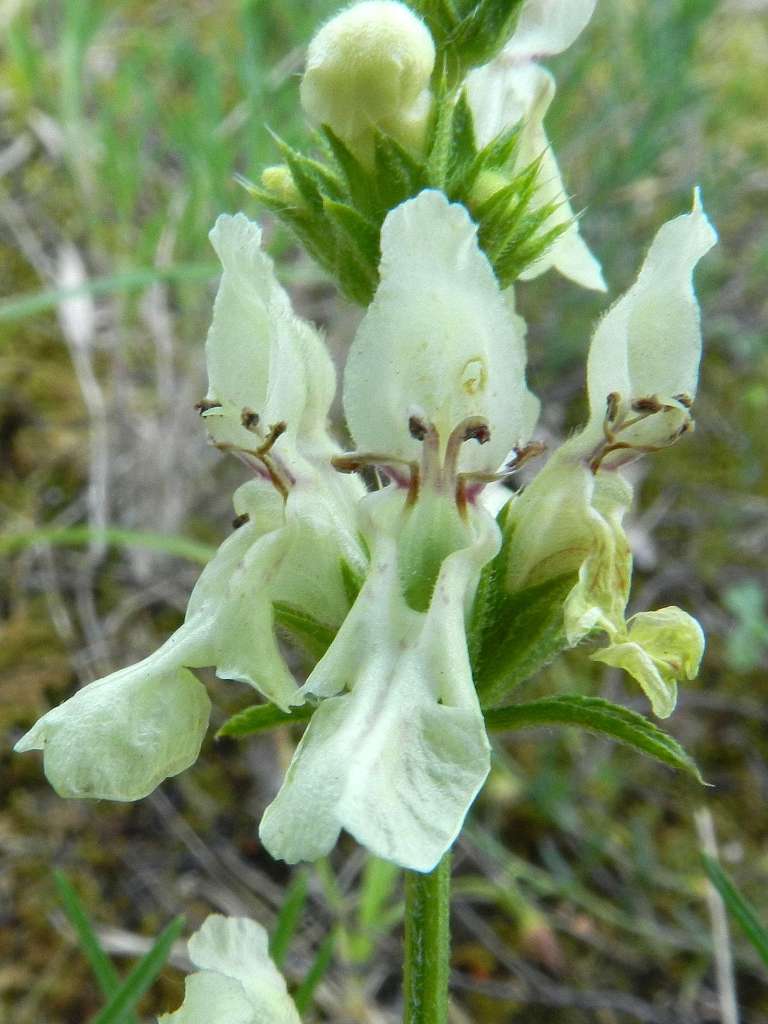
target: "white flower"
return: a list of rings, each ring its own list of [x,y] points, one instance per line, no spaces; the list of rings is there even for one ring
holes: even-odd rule
[[[471,72],[465,85],[473,113],[478,144],[484,145],[501,132],[520,121],[523,125],[513,171],[518,172],[540,157],[541,163],[534,205],[540,207],[552,202],[559,204],[544,224],[543,231],[565,223],[570,224],[539,260],[521,274],[521,279],[530,279],[553,267],[585,288],[604,290],[605,284],[600,266],[580,236],[555,158],[548,141],[543,122],[555,93],[555,82],[550,73],[536,62],[540,58],[557,54],[569,47],[590,20],[597,0],[526,0],[522,7],[515,32],[501,54],[488,64]]]
[[[199,930],[190,937],[188,944],[189,957],[199,970],[186,978],[184,1003],[177,1011],[160,1016],[158,1024],[300,1024],[300,1017],[289,994],[283,977],[269,956],[267,934],[262,926],[247,918],[227,917],[216,914],[209,916]]]
[[[85,687],[65,703],[44,715],[15,747],[20,751],[43,749],[47,777],[62,796],[132,800],[145,796],[165,778],[186,769],[197,757],[208,722],[209,702],[203,687],[188,669],[214,665],[220,677],[247,682],[280,707],[288,708],[298,688],[281,655],[274,633],[272,603],[281,601],[331,627],[339,626],[349,608],[341,567],[343,559],[359,572],[365,565],[356,532],[354,506],[363,489],[355,479],[340,477],[329,465],[336,448],[327,432],[327,415],[335,387],[333,365],[317,332],[292,314],[287,296],[276,280],[270,259],[260,250],[260,229],[240,215],[219,218],[211,236],[224,268],[207,343],[210,390],[203,407],[206,424],[217,445],[238,455],[255,476],[236,492],[234,503],[241,527],[226,540],[202,574],[190,598],[184,624],[153,656]]]
[[[344,401],[348,422],[359,450],[336,462],[343,469],[375,464],[393,483],[362,501],[360,522],[371,550],[371,569],[356,602],[328,651],[311,674],[301,693],[320,700],[279,794],[263,818],[259,835],[272,854],[290,861],[318,858],[332,848],[342,827],[378,855],[412,869],[430,871],[454,839],[489,768],[489,748],[467,655],[465,623],[482,566],[497,552],[500,538],[496,523],[477,501],[481,490],[532,430],[536,404],[526,389],[523,333],[477,243],[476,228],[462,206],[450,205],[441,193],[427,191],[389,213],[382,231],[381,283],[353,343],[345,372]]]
[[[677,608],[635,616],[628,625],[623,618],[631,580],[631,553],[621,522],[632,500],[632,489],[616,470],[643,454],[671,444],[692,425],[690,407],[695,396],[701,348],[699,312],[691,276],[698,261],[716,242],[716,234],[704,212],[697,191],[691,212],[665,223],[655,237],[635,283],[607,312],[595,330],[589,351],[587,381],[591,413],[585,429],[566,441],[509,510],[510,547],[507,562],[506,588],[514,592],[563,574],[578,573],[578,580],[565,603],[564,630],[571,645],[596,628],[607,632],[612,644],[594,658],[626,668],[643,686],[657,715],[666,716],[674,709],[677,679],[694,677],[703,649],[703,637],[697,623]],[[669,654],[677,642],[679,655]]]

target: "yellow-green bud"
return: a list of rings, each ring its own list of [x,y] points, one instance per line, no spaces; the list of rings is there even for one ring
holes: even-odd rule
[[[264,169],[261,175],[261,182],[265,189],[277,198],[291,205],[298,205],[303,201],[289,169],[286,165],[274,165]]]
[[[475,214],[479,208],[501,190],[510,184],[510,179],[500,172],[487,170],[480,173],[471,189],[468,202],[469,210]]]
[[[322,27],[310,44],[300,97],[305,111],[314,122],[328,125],[362,159],[369,160],[372,149],[373,129],[377,127],[413,150],[421,146],[431,101],[429,86],[435,58],[434,44],[428,28],[406,5],[395,0],[364,0],[341,12]]]

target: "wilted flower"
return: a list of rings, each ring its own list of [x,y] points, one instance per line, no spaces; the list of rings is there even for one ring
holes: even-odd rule
[[[160,1017],[158,1024],[275,1024],[300,1024],[300,1018],[293,1001],[288,993],[285,980],[268,954],[268,935],[263,927],[250,919],[213,914],[207,917],[200,929],[191,936],[188,942],[189,957],[199,970],[186,977],[184,1002],[178,1010]]]
[[[543,122],[555,93],[555,82],[551,74],[537,62],[539,58],[558,54],[570,46],[590,20],[597,0],[524,0],[515,32],[500,55],[488,64],[471,72],[466,84],[479,145],[484,145],[510,126],[521,121],[521,135],[511,172],[520,171],[536,160],[540,160],[534,208],[553,203],[555,208],[542,227],[543,232],[560,225],[568,225],[545,253],[520,275],[522,279],[533,278],[553,266],[565,276],[587,288],[605,290],[605,284],[600,266],[580,236],[556,160],[548,141]],[[478,181],[480,202],[506,183],[500,175],[498,181]]]

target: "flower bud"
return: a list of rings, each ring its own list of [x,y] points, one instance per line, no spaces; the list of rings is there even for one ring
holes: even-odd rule
[[[264,169],[261,175],[261,185],[276,198],[290,205],[298,205],[302,203],[301,195],[296,185],[289,169],[286,165],[273,165]]]
[[[510,184],[510,177],[498,171],[486,170],[480,173],[470,191],[468,202],[469,209],[474,214],[489,200],[501,190]]]
[[[419,149],[430,108],[429,84],[435,60],[434,42],[426,26],[406,5],[395,0],[364,0],[341,12],[322,27],[309,45],[306,69],[301,88],[301,101],[307,115],[315,122],[327,125],[363,159],[370,160],[374,128],[395,136],[407,148]]]

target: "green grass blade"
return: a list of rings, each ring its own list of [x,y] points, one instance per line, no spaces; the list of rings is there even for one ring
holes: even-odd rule
[[[705,854],[701,854],[708,877],[719,893],[728,910],[766,966],[768,966],[768,928],[762,925],[753,907],[738,890],[730,878],[723,870],[717,861]]]
[[[303,981],[292,997],[300,1016],[310,1007],[315,989],[326,973],[332,961],[336,937],[335,932],[331,932],[322,943]]]
[[[102,541],[118,547],[139,547],[171,555],[204,565],[214,556],[216,548],[183,537],[130,530],[114,527],[108,527],[101,530],[83,526],[41,528],[10,533],[0,537],[0,555],[6,555],[40,544],[63,546],[76,546],[96,541]]]
[[[102,994],[108,999],[112,997],[120,987],[120,978],[108,955],[103,950],[76,891],[62,871],[54,870],[53,877],[59,900],[65,913],[77,936],[80,947],[88,961]],[[128,1024],[136,1024],[137,1019],[133,1013],[123,1015],[122,1020]]]
[[[143,957],[114,994],[107,1006],[91,1019],[91,1024],[117,1024],[128,1010],[132,1010],[159,975],[166,963],[173,944],[180,936],[184,926],[184,917],[177,917],[162,932],[146,955]]]
[[[699,770],[693,759],[674,738],[660,729],[642,715],[605,700],[577,695],[568,695],[518,704],[485,712],[485,721],[489,730],[507,730],[549,725],[576,726],[610,738],[677,769],[684,771],[703,783]]]
[[[52,309],[61,302],[85,294],[98,295],[142,289],[156,282],[181,280],[185,281],[208,280],[220,273],[221,267],[215,264],[201,264],[191,263],[162,267],[141,268],[110,276],[94,278],[83,284],[73,288],[53,289],[23,295],[11,296],[0,303],[0,322],[16,321]]]
[[[311,706],[306,704],[295,708],[290,712],[286,712],[272,704],[258,704],[247,708],[228,719],[216,733],[216,737],[242,738],[280,726],[307,722],[315,709]]]
[[[272,934],[270,939],[269,948],[270,955],[278,968],[282,967],[292,939],[299,924],[307,900],[309,887],[309,876],[307,870],[301,870],[296,873],[287,890]]]

